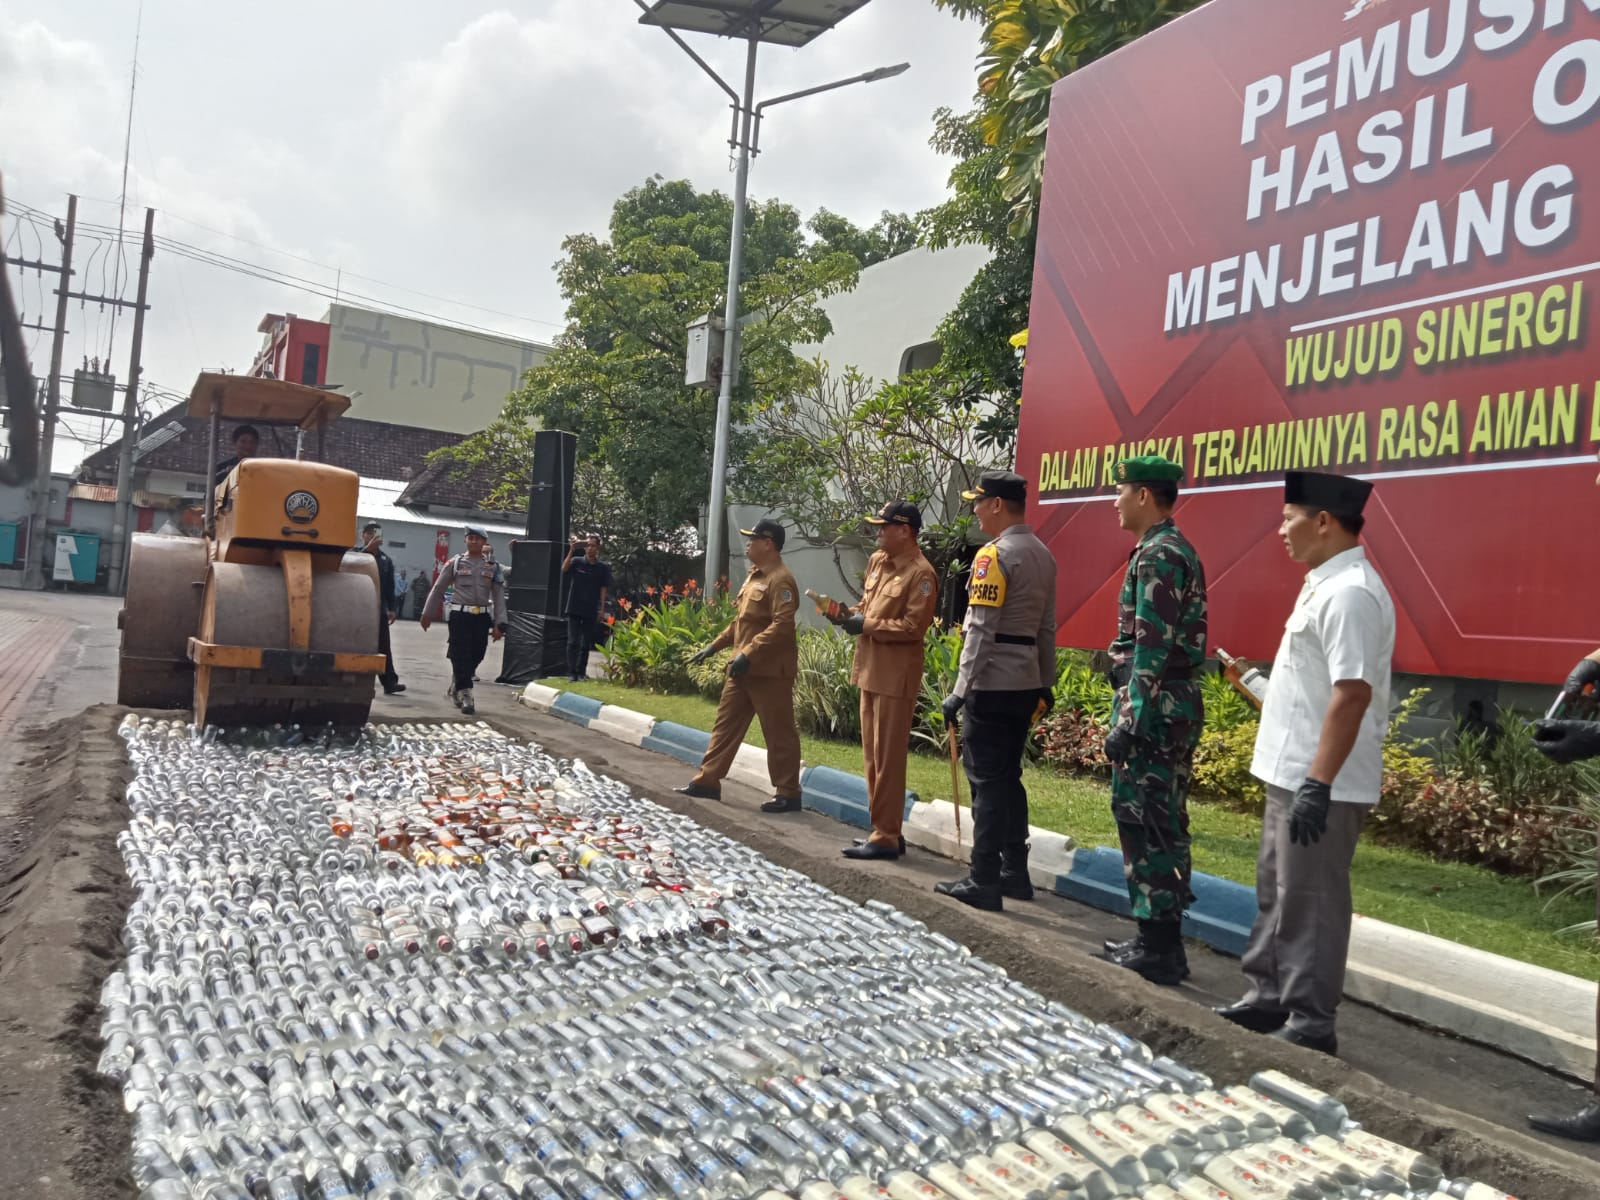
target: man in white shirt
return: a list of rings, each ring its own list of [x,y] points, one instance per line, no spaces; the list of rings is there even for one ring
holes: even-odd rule
[[[1373,485],[1347,476],[1289,471],[1280,534],[1291,558],[1309,568],[1274,661],[1250,770],[1267,785],[1267,803],[1257,867],[1258,914],[1241,964],[1251,986],[1242,1002],[1216,1010],[1232,1023],[1325,1053],[1336,1054],[1335,1015],[1342,993],[1352,914],[1350,868],[1360,831],[1381,790],[1383,740],[1387,732],[1395,622],[1392,600],[1360,544],[1362,510]]]

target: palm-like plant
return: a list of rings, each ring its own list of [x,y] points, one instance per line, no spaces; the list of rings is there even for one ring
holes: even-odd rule
[[[986,143],[1004,150],[1004,161],[996,180],[1011,209],[1011,233],[1020,238],[1032,229],[1043,169],[1051,90],[1059,79],[1197,6],[1200,0],[933,0],[938,7],[984,23],[978,60],[979,127]]]

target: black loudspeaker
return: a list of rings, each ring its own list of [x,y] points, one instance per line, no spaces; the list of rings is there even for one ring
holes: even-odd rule
[[[502,672],[495,682],[507,684],[523,684],[540,678],[566,674],[566,621],[562,618],[513,610],[508,612],[508,625],[503,649]]]
[[[570,432],[542,430],[535,433],[533,461],[527,528],[527,537],[530,541],[555,543],[564,547],[568,541],[574,478],[576,436]]]
[[[513,544],[509,583],[508,606],[512,611],[535,613],[551,616],[559,615],[561,608],[562,562],[567,548],[559,543],[539,540],[528,541],[520,540]]]

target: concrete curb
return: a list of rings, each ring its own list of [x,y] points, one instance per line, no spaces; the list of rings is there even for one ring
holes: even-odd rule
[[[1577,978],[1357,915],[1353,928],[1346,981],[1346,996],[1587,1081],[1595,1063],[1594,984]],[[1035,886],[1124,917],[1131,914],[1120,852],[1109,847],[1077,847],[1069,836],[1031,826],[1030,875]],[[708,733],[539,684],[529,684],[517,694],[520,703],[697,767],[709,743]],[[1197,899],[1184,918],[1184,935],[1232,955],[1242,955],[1257,909],[1254,888],[1196,871],[1190,883]],[[925,801],[907,792],[904,835],[908,844],[957,861],[970,861],[971,827],[969,811],[956,837],[956,807],[948,800]],[[858,828],[872,827],[865,783],[859,775],[814,765],[802,771],[802,806]],[[764,791],[770,788],[765,750],[742,745],[729,776]],[[1540,1021],[1526,1015],[1530,1005],[1538,1009]]]

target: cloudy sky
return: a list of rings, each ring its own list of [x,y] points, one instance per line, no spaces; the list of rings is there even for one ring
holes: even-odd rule
[[[612,200],[653,173],[731,191],[726,98],[660,31],[639,26],[633,0],[525,0],[497,5],[476,0],[282,0],[266,6],[199,0],[145,0],[124,224],[136,240],[146,206],[156,207],[158,234],[311,281],[465,323],[536,338],[554,335],[564,315],[551,270],[567,233],[603,230]],[[935,10],[930,0],[877,0],[803,51],[765,49],[757,96],[770,96],[908,59],[913,69],[900,78],[785,105],[770,113],[751,187],[757,197],[779,196],[808,213],[822,205],[868,224],[884,209],[916,211],[941,197],[949,164],[927,148],[931,112],[940,105],[963,108],[971,97],[976,29]],[[0,166],[8,197],[55,214],[76,191],[81,221],[115,227],[138,0],[0,0]],[[184,392],[200,367],[246,367],[259,343],[256,324],[268,310],[321,316],[327,298],[161,252],[153,262],[145,378],[158,389]],[[125,376],[130,321],[73,308],[67,365],[111,348],[117,377]],[[79,284],[104,292],[117,269],[109,244],[79,244]],[[699,36],[693,44],[731,81],[742,68],[742,49]],[[52,303],[37,274],[10,276],[29,321]],[[7,254],[38,257],[36,230],[6,217]],[[93,438],[95,422],[78,419],[74,429]]]

